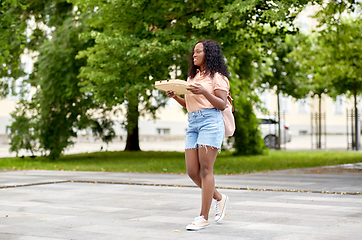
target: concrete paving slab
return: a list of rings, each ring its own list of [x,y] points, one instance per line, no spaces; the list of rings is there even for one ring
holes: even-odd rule
[[[187,232],[184,227],[197,216],[200,210],[200,189],[195,187],[186,174],[153,174],[90,172],[40,171],[35,170],[25,171],[0,171],[0,240],[45,239],[91,239],[228,239],[339,239],[362,239],[362,195],[358,195],[362,187],[362,172],[338,172],[322,169],[295,169],[290,170],[227,176],[216,176],[216,185],[220,187],[220,191],[230,197],[225,219],[219,225],[213,222],[214,209],[210,213],[211,227],[198,232]],[[350,195],[342,194],[346,190]],[[328,194],[332,192],[340,194]]]
[[[362,170],[354,170],[344,169],[336,167],[332,168],[328,167],[317,168],[295,169],[276,171],[262,172],[250,174],[228,175],[220,175],[215,178],[216,186],[223,188],[229,188],[263,190],[286,190],[324,192],[349,193],[362,193]],[[28,170],[26,171],[0,171],[0,187],[7,187],[34,184],[48,184],[67,181],[100,182],[126,184],[155,185],[172,186],[176,185],[189,186],[195,186],[186,174],[164,174],[142,173],[126,173],[104,172],[55,171],[43,170]]]

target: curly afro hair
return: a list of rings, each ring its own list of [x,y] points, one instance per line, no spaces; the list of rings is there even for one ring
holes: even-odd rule
[[[225,64],[223,55],[219,44],[213,40],[201,40],[197,42],[193,48],[189,58],[190,66],[188,73],[189,78],[194,78],[196,74],[197,69],[201,67],[194,65],[193,58],[194,51],[195,47],[198,43],[202,43],[204,48],[205,55],[204,59],[205,65],[205,73],[210,75],[212,79],[214,75],[217,71],[218,72],[228,78],[230,77],[226,64]]]

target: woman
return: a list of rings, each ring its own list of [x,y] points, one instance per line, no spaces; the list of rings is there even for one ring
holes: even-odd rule
[[[219,193],[215,187],[213,171],[213,166],[225,135],[225,131],[222,112],[221,111],[225,109],[227,100],[227,94],[230,88],[228,79],[229,73],[224,62],[220,46],[214,40],[200,40],[194,47],[190,59],[190,65],[187,81],[190,85],[191,94],[186,94],[184,99],[178,96],[172,91],[167,92],[168,96],[175,99],[179,104],[187,109],[189,125],[186,135],[185,157],[188,176],[202,189],[202,203],[200,215],[191,223],[185,228],[188,230],[198,230],[209,227],[208,217],[212,199],[216,199],[216,210],[215,221],[219,222],[224,218],[226,205],[228,201],[228,197]]]

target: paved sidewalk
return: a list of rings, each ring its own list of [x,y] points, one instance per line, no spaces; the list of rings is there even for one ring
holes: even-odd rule
[[[198,215],[200,207],[200,189],[196,188],[186,174],[157,174],[49,171],[0,171],[0,240],[67,239],[85,240],[114,239],[285,239],[362,239],[362,171],[336,167],[328,168],[299,169],[227,176],[216,176],[216,185],[220,187],[220,191],[230,197],[230,201],[225,218],[219,225],[211,221],[211,227],[198,232],[187,232],[184,227]],[[210,215],[215,214],[212,208]]]

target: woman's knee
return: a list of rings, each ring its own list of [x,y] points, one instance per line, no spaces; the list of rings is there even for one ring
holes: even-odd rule
[[[202,166],[201,164],[200,169],[200,174],[201,178],[203,178],[211,174],[212,176],[213,172],[213,168],[207,165],[206,166]]]
[[[187,173],[188,175],[191,179],[195,179],[200,177],[200,172],[198,170],[192,169],[187,169]]]

